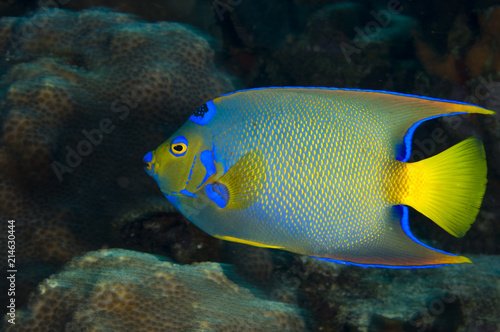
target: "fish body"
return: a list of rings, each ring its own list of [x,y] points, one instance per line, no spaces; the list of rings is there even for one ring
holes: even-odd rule
[[[423,267],[469,262],[467,258],[428,247],[413,236],[408,227],[408,206],[412,206],[453,235],[462,237],[476,218],[486,186],[486,164],[482,144],[472,137],[438,155],[416,163],[409,163],[412,136],[416,127],[425,120],[441,116],[466,113],[492,114],[493,112],[474,105],[400,94],[374,91],[321,88],[292,88],[266,88],[240,91],[216,98],[200,107],[180,129],[154,151],[147,154],[144,160],[147,164],[146,171],[156,180],[167,199],[195,224],[209,234],[227,240],[265,247],[278,248],[336,262],[362,265],[392,267]]]

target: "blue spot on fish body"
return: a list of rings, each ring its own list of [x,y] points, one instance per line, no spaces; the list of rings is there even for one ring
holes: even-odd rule
[[[186,185],[189,184],[190,179],[191,181],[194,166],[196,161],[196,157],[195,155],[192,166],[191,167],[189,175],[188,180],[186,183]]]
[[[213,101],[210,101],[200,107],[189,119],[189,121],[191,121],[199,125],[205,125],[210,122],[210,121],[213,117],[215,115],[216,109],[214,104]]]
[[[180,194],[184,194],[183,195],[195,198],[199,197],[196,194],[192,193],[185,189],[182,189],[180,192]]]
[[[216,168],[214,160],[214,156],[211,150],[206,150],[200,153],[200,160],[204,166],[206,170],[206,173],[204,178],[201,183],[197,188],[201,187],[208,179],[211,176],[216,173]]]
[[[205,194],[206,192],[208,198],[215,202],[220,208],[225,208],[227,205],[229,201],[229,192],[226,186],[220,183],[209,183],[205,188]]]

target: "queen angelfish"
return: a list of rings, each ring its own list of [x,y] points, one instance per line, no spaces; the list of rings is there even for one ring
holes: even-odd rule
[[[417,162],[409,162],[413,132],[422,122],[436,117],[468,113],[495,114],[489,110],[471,104],[379,91],[320,88],[281,87],[244,90],[224,95],[204,104],[165,142],[144,157],[146,172],[155,179],[165,197],[191,221],[207,233],[221,239],[262,247],[282,249],[334,262],[366,266],[393,267],[427,267],[470,262],[468,258],[435,249],[418,240],[411,232],[408,225],[408,206],[413,207],[453,236],[461,237],[467,232],[477,215],[485,192],[487,167],[482,143],[477,138],[469,138],[434,156]]]

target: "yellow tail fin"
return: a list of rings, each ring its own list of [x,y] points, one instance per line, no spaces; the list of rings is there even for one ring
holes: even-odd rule
[[[411,206],[432,220],[449,233],[457,237],[464,236],[477,216],[486,187],[487,180],[486,175],[487,169],[483,145],[478,139],[469,138],[435,156],[413,163],[406,164],[408,189],[407,194],[403,199],[403,204]]]

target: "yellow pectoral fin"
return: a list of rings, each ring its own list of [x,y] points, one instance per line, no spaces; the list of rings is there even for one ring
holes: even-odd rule
[[[257,200],[266,179],[264,158],[258,153],[254,152],[250,152],[241,157],[218,181],[221,184],[226,187],[229,195],[226,209],[246,209],[253,205]]]
[[[234,237],[226,236],[222,236],[214,235],[214,237],[215,237],[222,240],[240,243],[253,246],[265,248],[280,249],[284,249],[283,247],[267,245],[252,241],[240,239]]]

